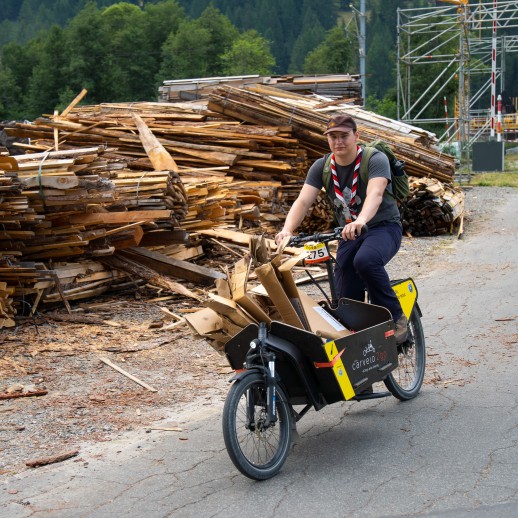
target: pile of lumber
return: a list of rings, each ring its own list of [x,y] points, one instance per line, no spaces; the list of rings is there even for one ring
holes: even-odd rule
[[[117,159],[111,159],[103,146],[21,155],[10,157],[0,156],[0,162],[2,198],[0,204],[0,257],[18,257],[24,260],[49,259],[64,257],[68,258],[84,254],[97,256],[111,253],[129,242],[137,245],[144,225],[152,228],[177,226],[187,212],[187,202],[182,185],[176,173],[169,171],[153,171],[138,169],[129,169],[125,163]]]
[[[411,178],[411,193],[408,199],[400,208],[404,232],[414,237],[439,235],[451,233],[455,224],[458,228],[458,234],[462,233],[465,195],[464,191],[460,188],[447,185],[432,179],[420,178]]]
[[[235,89],[224,85],[215,89],[209,97],[209,109],[220,114],[242,120],[252,124],[277,124],[291,127],[293,136],[298,139],[300,146],[306,150],[311,161],[328,152],[327,140],[323,133],[330,117],[339,112],[348,113],[356,119],[361,140],[367,143],[379,138],[384,140],[391,146],[398,158],[406,163],[407,173],[412,176],[436,178],[441,181],[451,182],[455,169],[454,157],[442,153],[431,145],[434,140],[434,135],[418,128],[382,117],[341,102],[321,103],[307,99],[278,98],[272,88],[267,95],[251,91]]]
[[[165,80],[159,88],[159,101],[164,102],[176,102],[184,100],[196,100],[207,98],[215,88],[222,84],[238,88],[259,89],[263,86],[268,86],[277,89],[281,92],[292,92],[302,95],[316,94],[330,98],[339,98],[353,104],[362,104],[361,91],[361,80],[359,75],[341,74],[321,75],[317,74],[309,76],[296,75],[268,76],[251,75],[227,77],[214,77],[173,80]]]
[[[463,192],[450,188],[455,160],[433,148],[434,136],[420,129],[369,113],[341,100],[307,97],[259,83],[245,89],[219,84],[212,88],[206,100],[184,103],[124,103],[78,106],[84,90],[63,113],[39,118],[31,123],[19,122],[4,129],[10,139],[27,139],[13,144],[26,154],[10,156],[0,153],[0,316],[12,320],[14,299],[31,295],[41,303],[74,300],[119,287],[138,286],[137,278],[196,299],[198,294],[166,278],[186,279],[195,286],[200,278],[213,279],[212,272],[197,272],[194,278],[185,266],[172,265],[171,259],[187,262],[204,254],[197,236],[214,229],[235,228],[254,234],[273,235],[278,231],[297,196],[311,163],[329,150],[323,132],[330,115],[344,111],[356,117],[363,142],[381,138],[389,142],[416,182],[409,202],[401,207],[407,234],[431,235],[448,231],[463,213]],[[328,199],[321,195],[300,229],[309,232],[328,229],[333,224]],[[75,269],[68,261],[85,263],[85,270]],[[283,83],[304,84],[301,77]],[[142,249],[162,256],[150,258]],[[93,268],[92,261],[103,267]]]

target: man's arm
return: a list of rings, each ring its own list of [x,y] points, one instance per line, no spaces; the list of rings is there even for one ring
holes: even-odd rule
[[[320,190],[310,185],[305,183],[302,188],[297,198],[288,213],[282,230],[276,235],[275,240],[278,245],[284,237],[292,235],[301,223],[318,196]]]

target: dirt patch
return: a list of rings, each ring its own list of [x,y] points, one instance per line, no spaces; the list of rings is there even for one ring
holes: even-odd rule
[[[108,441],[129,431],[148,427],[188,404],[208,405],[225,398],[231,371],[226,360],[202,340],[195,340],[184,325],[165,331],[165,326],[174,322],[169,313],[180,315],[193,307],[192,301],[176,298],[160,300],[156,291],[147,289],[138,293],[99,298],[74,306],[75,310],[85,308],[79,315],[91,318],[91,323],[66,322],[60,319],[60,315],[66,316],[65,308],[59,308],[56,317],[44,313],[33,320],[28,320],[14,329],[0,331],[0,392],[47,391],[46,395],[0,400],[0,474],[12,474],[27,469],[26,462],[37,458],[60,453],[91,441]],[[430,238],[405,239],[400,252],[387,268],[391,277],[413,276],[416,280],[426,275],[434,263],[453,249],[457,240],[456,235]],[[481,219],[489,201],[495,198],[495,189],[474,188],[467,190],[467,218],[465,230],[467,235],[478,226],[471,223]],[[100,358],[106,358],[132,376],[147,384],[146,388],[103,362]],[[510,190],[502,189],[497,194],[502,197]],[[318,292],[307,288],[310,293],[318,298]],[[433,369],[426,376],[433,377]]]

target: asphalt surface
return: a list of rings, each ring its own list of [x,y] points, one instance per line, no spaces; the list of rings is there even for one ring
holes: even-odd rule
[[[319,412],[310,411],[298,424],[299,436],[280,474],[270,480],[258,483],[242,476],[232,464],[225,449],[221,429],[222,404],[209,406],[195,404],[170,418],[181,431],[142,431],[119,440],[84,449],[78,458],[28,471],[0,481],[0,516],[6,517],[209,517],[288,517],[309,516],[346,517],[425,516],[450,517],[518,517],[518,387],[517,378],[518,330],[518,190],[503,203],[490,208],[495,213],[473,234],[455,243],[454,249],[417,283],[428,352],[427,381],[417,399],[403,403],[393,398],[330,405]]]

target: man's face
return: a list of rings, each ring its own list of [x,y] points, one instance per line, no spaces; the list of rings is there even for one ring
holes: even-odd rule
[[[333,131],[327,134],[328,141],[330,149],[334,154],[339,155],[347,155],[352,153],[356,153],[356,146],[358,139],[358,133],[352,129],[344,131]]]

